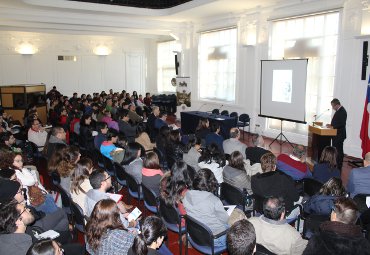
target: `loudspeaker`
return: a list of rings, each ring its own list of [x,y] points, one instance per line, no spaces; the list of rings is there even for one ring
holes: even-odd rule
[[[175,63],[176,75],[179,75],[179,68],[180,64],[178,60],[178,55],[179,54],[175,53]]]
[[[362,61],[362,65],[361,80],[366,80],[366,74],[368,63],[368,41],[364,41],[363,44],[363,48]]]

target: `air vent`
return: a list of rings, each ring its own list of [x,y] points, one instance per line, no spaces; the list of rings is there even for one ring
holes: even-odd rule
[[[72,61],[76,62],[77,61],[77,57],[75,56],[58,56],[58,61]]]

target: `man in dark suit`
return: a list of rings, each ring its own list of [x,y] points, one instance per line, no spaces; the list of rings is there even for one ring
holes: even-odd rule
[[[341,170],[344,156],[343,147],[344,140],[346,139],[346,127],[347,113],[344,107],[343,107],[338,99],[334,98],[331,102],[332,108],[335,112],[330,125],[328,126],[337,129],[337,135],[333,137],[332,138],[332,145],[336,148],[338,153],[337,157],[337,161],[338,169]]]
[[[263,148],[264,146],[264,140],[262,136],[255,134],[252,138],[252,142],[254,146],[255,147],[250,147],[246,148],[245,152],[246,158],[250,160],[250,164],[252,165],[256,163],[260,163],[260,160],[262,156],[270,151],[267,150]]]

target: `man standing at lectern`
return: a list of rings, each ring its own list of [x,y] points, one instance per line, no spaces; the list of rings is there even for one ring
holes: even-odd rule
[[[340,103],[340,101],[336,98],[334,98],[331,102],[332,109],[335,111],[330,125],[327,126],[337,129],[337,135],[333,137],[332,138],[332,145],[336,148],[338,153],[337,157],[337,161],[338,169],[341,170],[343,163],[344,154],[343,149],[343,145],[344,141],[346,138],[346,127],[347,113],[345,109]]]

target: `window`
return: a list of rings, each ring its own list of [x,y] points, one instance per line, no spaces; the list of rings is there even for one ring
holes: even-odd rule
[[[158,92],[176,92],[176,87],[171,85],[171,79],[176,77],[175,60],[175,55],[173,51],[179,51],[179,44],[174,41],[170,41],[166,42],[158,43],[157,48],[157,64],[158,68],[157,75]]]
[[[330,122],[331,112],[326,109],[331,108],[330,103],[333,97],[338,36],[339,16],[339,12],[332,12],[328,13],[313,15],[272,22],[272,36],[270,42],[270,51],[271,59],[294,58],[308,58],[308,64],[306,90],[306,122],[312,123],[315,114],[323,113],[319,120],[326,123]],[[284,130],[296,133],[305,134],[308,126],[292,122],[284,122]],[[269,119],[268,127],[272,129],[280,129],[280,120]]]
[[[201,33],[200,37],[199,52],[199,97],[202,99],[217,100],[231,102],[235,102],[236,65],[237,28],[232,28],[211,32]]]

